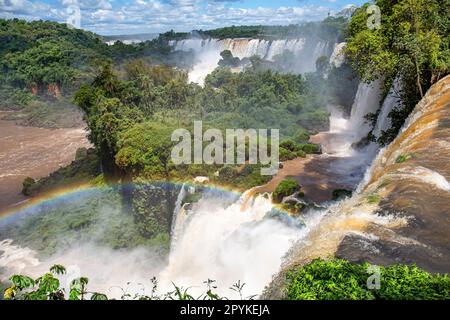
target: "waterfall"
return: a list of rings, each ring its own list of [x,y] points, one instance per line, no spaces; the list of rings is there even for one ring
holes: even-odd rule
[[[390,89],[388,94],[385,99],[382,106],[375,126],[373,131],[373,135],[377,138],[381,137],[382,132],[387,130],[391,127],[391,122],[389,117],[389,113],[402,101],[399,95],[400,89],[401,91],[400,84],[400,79],[396,78],[393,84]]]
[[[246,283],[246,292],[257,295],[270,280],[273,274],[279,270],[283,256],[292,244],[296,240],[304,233],[304,229],[291,226],[282,221],[266,217],[274,209],[271,200],[259,195],[251,201],[247,200],[248,193],[244,194],[238,199],[230,202],[228,193],[220,194],[210,194],[206,192],[200,200],[192,209],[189,214],[190,218],[186,222],[175,247],[171,250],[168,265],[160,274],[159,278],[162,286],[170,286],[171,281],[182,286],[195,286],[210,278],[218,281],[218,290],[229,294],[226,289],[239,280]],[[194,293],[197,288],[192,287]]]
[[[169,41],[169,45],[176,51],[193,51],[197,61],[189,72],[189,81],[202,85],[206,76],[216,68],[220,59],[220,53],[224,50],[230,50],[233,55],[241,59],[257,55],[266,60],[274,61],[275,57],[282,54],[286,51],[290,52],[296,57],[296,64],[289,69],[296,73],[315,72],[315,61],[321,56],[330,56],[331,52],[329,53],[330,43],[314,39],[302,38],[292,39],[270,40],[241,38],[239,39],[223,39],[221,40],[212,38],[206,39],[193,38],[176,41]]]
[[[352,142],[355,143],[366,137],[369,132],[372,128],[370,123],[364,117],[370,113],[375,113],[379,108],[381,96],[381,80],[377,80],[368,84],[366,83],[360,83],[356,94],[349,121],[348,128],[352,136]]]

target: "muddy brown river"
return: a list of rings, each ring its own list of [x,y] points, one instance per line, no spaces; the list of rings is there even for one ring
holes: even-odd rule
[[[36,179],[46,176],[60,167],[68,164],[73,160],[77,149],[81,147],[89,147],[90,144],[86,136],[86,131],[82,128],[58,129],[50,129],[31,127],[18,126],[12,121],[1,120],[2,114],[0,112],[0,212],[28,199],[21,194],[23,178],[30,177]]]

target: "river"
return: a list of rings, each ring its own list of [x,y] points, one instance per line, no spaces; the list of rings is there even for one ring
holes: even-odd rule
[[[70,164],[74,159],[76,150],[81,147],[89,147],[90,143],[87,139],[85,129],[81,128],[59,129],[50,129],[33,127],[19,126],[13,121],[1,120],[5,112],[0,114],[0,212],[21,202],[27,201],[27,197],[21,194],[23,180],[27,177],[31,177],[35,179],[46,176],[60,167]]]

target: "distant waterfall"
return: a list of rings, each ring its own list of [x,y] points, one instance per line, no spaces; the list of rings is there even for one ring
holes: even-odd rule
[[[189,81],[203,84],[205,77],[217,67],[220,59],[220,53],[225,50],[230,50],[233,55],[241,59],[245,58],[249,58],[255,55],[259,56],[265,60],[274,61],[275,57],[282,54],[286,51],[292,52],[296,59],[296,64],[292,68],[293,72],[298,73],[312,72],[315,71],[315,61],[321,56],[330,56],[333,50],[334,43],[302,38],[293,39],[271,40],[240,38],[242,39],[224,39],[220,40],[211,38],[207,39],[193,38],[175,41],[169,41],[169,45],[176,51],[193,51],[196,56],[197,62],[189,73]]]
[[[378,109],[380,105],[381,95],[381,81],[377,80],[369,84],[363,83],[359,84],[358,88],[352,108],[348,126],[349,131],[352,133],[353,143],[357,142],[366,137],[369,132],[372,128],[370,124],[365,117],[370,113],[375,113]]]

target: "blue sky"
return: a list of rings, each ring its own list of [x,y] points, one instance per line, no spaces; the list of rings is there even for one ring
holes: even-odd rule
[[[0,0],[0,18],[22,18],[28,20],[34,20],[39,19],[66,22],[73,12],[74,7],[80,9],[80,27],[103,35],[120,34],[147,33],[158,33],[172,29],[176,31],[188,31],[194,29],[208,29],[232,25],[279,24],[283,25],[305,21],[321,20],[330,13],[334,14],[351,5],[360,5],[367,0],[280,0],[276,1],[262,0],[32,0]]]

